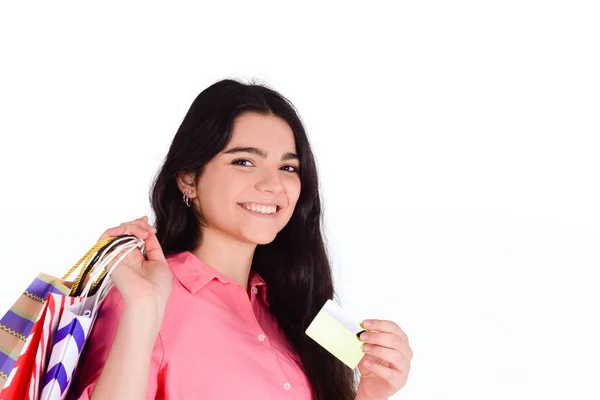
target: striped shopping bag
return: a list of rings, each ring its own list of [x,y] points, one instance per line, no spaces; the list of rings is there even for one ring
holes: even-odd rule
[[[41,379],[48,357],[50,347],[53,342],[53,334],[65,307],[74,303],[78,300],[77,298],[54,293],[50,293],[47,298],[46,305],[40,317],[34,326],[27,342],[27,347],[23,353],[23,356],[18,358],[14,368],[8,380],[5,388],[0,394],[0,399],[39,399]],[[16,377],[13,382],[12,377]]]
[[[94,282],[99,273],[106,274],[106,278],[94,295],[89,294],[90,284],[86,286],[76,302],[67,306],[63,309],[57,329],[52,341],[51,353],[43,381],[43,388],[41,393],[40,400],[61,400],[66,398],[73,377],[78,364],[81,353],[93,326],[99,308],[101,304],[113,285],[110,279],[110,273],[129,253],[135,249],[143,246],[143,241],[126,237],[112,243],[113,249],[111,255],[101,259],[98,266],[91,275],[90,282]],[[107,265],[118,256],[120,256],[107,272],[104,272]]]
[[[80,315],[82,307],[80,302],[65,307],[63,312],[55,335],[47,368],[43,382],[42,394],[40,399],[61,399],[66,394],[77,365],[86,340],[90,333],[94,318],[92,316],[90,307],[84,310],[84,315]]]
[[[5,316],[11,330],[10,337],[0,335],[0,348],[13,349],[11,353],[12,358],[5,357],[3,371],[7,374],[5,386],[0,392],[0,400],[39,400],[46,385],[46,371],[50,372],[49,376],[55,373],[57,368],[48,370],[48,364],[54,353],[61,353],[54,346],[58,338],[60,343],[65,331],[61,330],[63,317],[67,320],[73,315],[90,316],[95,312],[112,285],[109,274],[128,253],[137,247],[143,247],[143,241],[131,236],[110,237],[98,242],[61,280],[41,274]],[[20,320],[12,316],[19,313],[23,318],[24,312],[15,313],[13,309],[21,310],[17,306],[23,296],[35,299],[40,305],[34,322],[31,313]],[[19,339],[22,343],[21,347],[14,345],[14,333],[19,333]],[[72,282],[65,281],[74,271],[79,271],[76,279]],[[121,255],[108,272],[103,268],[120,255]],[[20,325],[15,325],[15,321],[20,321]],[[125,249],[125,254],[119,254]],[[74,368],[68,377],[72,376]]]
[[[32,341],[30,335],[36,323],[45,317],[46,299],[50,292],[63,295],[69,294],[71,289],[60,279],[45,274],[39,274],[0,320],[0,390],[5,386],[11,372],[13,381],[17,371],[12,371],[27,343]],[[32,362],[32,358],[21,360],[20,366],[27,368]]]

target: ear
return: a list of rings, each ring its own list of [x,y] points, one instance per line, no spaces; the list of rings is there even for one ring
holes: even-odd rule
[[[190,198],[196,197],[195,189],[195,173],[190,171],[181,171],[177,177],[177,181],[178,187],[182,194],[186,194]]]

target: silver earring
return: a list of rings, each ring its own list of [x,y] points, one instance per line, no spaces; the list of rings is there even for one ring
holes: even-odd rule
[[[183,201],[188,208],[191,207],[191,201],[189,197],[184,193],[183,196]],[[191,189],[188,193],[189,194],[193,193],[192,192]]]

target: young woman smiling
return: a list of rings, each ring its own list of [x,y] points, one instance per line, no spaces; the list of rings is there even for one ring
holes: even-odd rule
[[[176,134],[151,190],[151,202],[156,218],[152,227],[146,216],[107,230],[101,238],[129,233],[145,241],[146,256],[136,249],[116,268],[112,276],[115,285],[102,306],[73,383],[71,394],[73,399],[327,399],[385,400],[405,385],[412,357],[407,337],[394,321],[368,320],[363,323],[371,331],[361,336],[366,354],[359,365],[360,378],[303,333],[326,301],[334,296],[332,276],[321,228],[322,212],[315,161],[303,126],[292,104],[278,92],[261,85],[224,80],[210,86],[196,97]]]

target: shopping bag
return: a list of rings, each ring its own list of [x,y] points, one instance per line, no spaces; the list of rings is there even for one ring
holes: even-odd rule
[[[130,240],[123,242],[116,241],[113,245],[118,245],[111,256],[103,258],[99,266],[91,276],[89,281],[93,282],[97,273],[104,273],[106,267],[116,256],[120,257],[105,274],[106,277],[99,289],[94,295],[89,295],[89,283],[84,289],[81,295],[76,302],[64,308],[53,341],[51,353],[45,374],[40,400],[60,400],[65,399],[79,361],[82,350],[94,324],[98,309],[113,285],[109,275],[123,259],[134,249],[142,246],[143,242],[139,240]]]
[[[48,304],[47,300],[50,293],[65,295],[72,293],[86,277],[84,273],[98,251],[112,242],[116,238],[106,238],[95,244],[61,279],[45,274],[41,274],[36,278],[3,319],[4,325],[10,327],[11,331],[3,330],[12,336],[0,335],[0,347],[7,350],[12,348],[12,353],[5,360],[3,373],[8,376],[3,379],[0,394],[0,400],[11,399],[24,399],[33,376],[40,375],[39,371],[44,365],[43,353],[37,354],[43,334],[46,318],[59,317],[60,309],[52,309],[48,312]],[[66,281],[77,270],[80,270],[75,281]],[[15,344],[15,333],[19,333],[20,344]],[[25,320],[16,318],[14,310]],[[30,301],[37,301],[36,305]],[[46,327],[47,332],[51,331]],[[31,318],[36,314],[35,318]]]
[[[0,391],[5,385],[6,381],[25,345],[34,325],[44,314],[46,303],[46,298],[50,292],[64,295],[69,294],[71,289],[66,285],[64,281],[46,274],[39,274],[0,320]]]
[[[43,382],[42,394],[40,399],[61,399],[63,394],[67,391],[71,378],[76,368],[79,357],[89,333],[91,329],[92,321],[90,317],[77,315],[77,309],[80,304],[76,304],[65,307],[58,325],[49,360]]]
[[[28,340],[28,348],[17,361],[14,369],[9,377],[6,386],[0,394],[0,399],[4,400],[11,399],[38,400],[39,396],[40,381],[45,367],[49,347],[52,342],[52,333],[55,328],[66,305],[73,303],[79,299],[54,293],[50,293],[47,298],[46,305],[40,318],[34,326],[31,334]]]
[[[105,296],[112,285],[107,272],[103,268],[123,250],[131,251],[136,247],[143,247],[143,241],[131,236],[111,237],[100,241],[60,280],[51,276],[46,281],[52,282],[52,287],[48,288],[46,297],[42,301],[44,291],[40,290],[40,283],[34,281],[36,300],[43,302],[33,326],[24,322],[18,328],[25,332],[29,331],[27,336],[21,334],[20,340],[24,342],[18,357],[14,358],[18,351],[13,351],[13,363],[7,362],[6,370],[12,366],[0,395],[0,400],[13,400],[17,399],[36,400],[40,398],[41,386],[45,384],[44,376],[46,372],[49,358],[62,317],[65,312],[83,316],[87,311],[91,317],[101,303],[102,296]],[[65,281],[74,271],[79,271],[75,281]],[[111,272],[127,254],[123,254],[121,258],[111,267]],[[0,341],[0,347],[12,344],[8,340]],[[84,304],[91,304],[86,310]],[[73,297],[72,293],[80,293]]]

